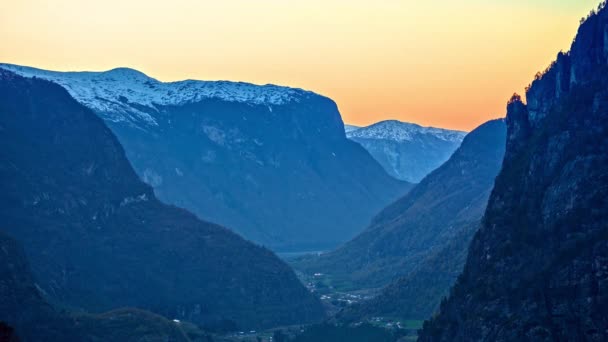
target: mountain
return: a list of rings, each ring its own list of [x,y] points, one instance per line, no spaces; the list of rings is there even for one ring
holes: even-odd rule
[[[360,128],[362,127],[351,125],[345,124],[344,126],[345,132],[347,135],[350,131],[351,132]]]
[[[22,341],[81,341],[74,327],[74,322],[51,307],[43,298],[39,292],[30,272],[29,266],[24,251],[15,240],[0,231],[0,321],[15,329],[14,334]]]
[[[307,91],[271,85],[259,86],[244,83],[188,81],[163,83],[132,69],[121,68],[103,72],[53,72],[1,63],[1,67],[25,76],[47,79],[60,84],[78,101],[91,109],[106,122],[124,147],[128,158],[140,178],[153,187],[160,200],[189,210],[201,218],[229,227],[248,239],[281,251],[321,250],[334,247],[361,231],[377,211],[407,191],[411,185],[392,179],[362,147],[346,138],[342,121],[336,105],[331,99]]]
[[[527,104],[518,96],[513,96],[507,107],[508,136],[505,160],[485,212],[482,228],[477,232],[470,246],[465,268],[437,316],[426,322],[420,336],[420,341],[608,341],[608,60],[608,10],[603,2],[598,13],[590,15],[581,25],[569,53],[559,53],[555,62],[543,73],[539,73],[526,92]]]
[[[151,188],[139,179],[129,163],[121,146],[113,134],[92,111],[74,100],[63,88],[51,82],[35,78],[24,78],[0,69],[0,215],[2,228],[23,245],[39,287],[51,301],[72,308],[98,312],[126,306],[146,309],[167,317],[189,320],[204,326],[229,319],[242,328],[261,327],[315,321],[323,316],[321,304],[298,280],[292,270],[270,251],[246,241],[225,228],[200,220],[185,210],[164,204],[157,200]]]
[[[471,225],[470,229],[463,229],[459,232],[436,251],[425,257],[417,264],[413,266],[413,270],[401,277],[391,282],[374,297],[368,300],[348,306],[336,314],[335,318],[337,322],[348,323],[367,321],[376,317],[382,317],[412,321],[421,321],[429,317],[438,310],[441,300],[446,297],[462,270],[466,261],[468,246],[475,232],[479,225]]]
[[[494,177],[498,174],[504,152],[506,136],[506,126],[503,120],[494,120],[484,124],[466,136],[463,144],[450,161],[440,168],[435,175],[436,178],[443,171],[453,176],[434,182],[436,187],[446,180],[442,187],[451,188],[445,195],[464,202],[466,206],[455,207],[449,200],[442,204],[458,210],[457,218],[440,215],[444,210],[437,206],[430,208],[429,215],[438,214],[439,218],[450,225],[451,236],[442,240],[437,248],[423,256],[421,260],[412,261],[413,270],[390,284],[375,297],[370,300],[347,308],[338,314],[338,318],[343,321],[358,321],[375,317],[398,317],[409,320],[421,320],[432,315],[439,308],[440,300],[446,296],[464,267],[469,244],[475,232],[479,227],[479,222],[493,184]],[[482,197],[475,198],[474,192],[465,193],[463,197],[457,194],[468,186],[472,186],[474,191],[479,191]],[[428,196],[439,189],[427,187],[427,199],[433,196]],[[442,237],[444,233],[433,231],[428,231],[422,234],[437,234]],[[437,223],[428,222],[428,227],[436,227]],[[470,162],[476,158],[481,158],[475,165]],[[406,239],[412,239],[412,236],[404,235]],[[453,168],[454,162],[459,165]],[[462,169],[458,176],[458,168]],[[471,173],[465,176],[465,172]],[[413,246],[407,246],[411,250]]]
[[[392,177],[414,183],[418,183],[429,173],[444,163],[460,145],[466,134],[465,132],[429,127],[423,127],[415,124],[391,120],[379,122],[366,127],[345,126],[346,135],[350,139],[362,145],[385,169]]]
[[[294,265],[308,273],[325,273],[339,289],[347,290],[383,287],[399,276],[411,275],[426,264],[438,265],[432,259],[454,243],[459,245],[448,253],[456,260],[466,249],[466,243],[481,218],[496,176],[500,168],[504,152],[506,128],[503,120],[493,120],[482,125],[467,135],[462,144],[447,162],[427,176],[406,195],[380,212],[366,230],[340,248],[332,252],[296,261]],[[425,298],[424,309],[432,308],[451,284],[453,274],[460,272],[461,262],[456,262],[453,269],[447,268],[447,277],[436,283],[425,284],[436,297]],[[420,300],[414,296],[411,301]]]
[[[0,320],[14,329],[9,336],[3,336],[0,329],[0,341],[20,341],[24,342],[33,341],[133,341],[164,341],[185,342],[190,341],[181,326],[162,317],[142,310],[132,309],[122,309],[97,315],[79,313],[75,315],[65,312],[59,312],[46,302],[31,274],[25,254],[19,243],[5,234],[0,232]],[[14,339],[8,339],[11,334]]]

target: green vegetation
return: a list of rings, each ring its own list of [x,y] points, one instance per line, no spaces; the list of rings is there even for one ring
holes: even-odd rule
[[[399,336],[397,333],[368,324],[363,324],[356,326],[321,324],[312,326],[307,329],[302,333],[296,336],[293,342],[334,342],[338,341],[359,342],[393,342],[398,340]]]
[[[91,314],[82,314],[74,315],[74,319],[79,330],[92,342],[115,341],[136,341],[161,342],[165,341],[186,342],[191,340],[181,327],[179,323],[171,321],[161,316],[142,310],[131,308],[126,308],[95,315]],[[198,329],[194,331],[190,325],[189,330],[193,337],[205,337]]]
[[[402,321],[403,327],[406,329],[413,329],[417,330],[422,328],[424,321],[422,320],[404,320],[406,321]]]

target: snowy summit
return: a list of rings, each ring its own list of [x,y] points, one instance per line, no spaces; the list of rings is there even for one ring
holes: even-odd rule
[[[423,136],[432,136],[438,139],[451,142],[461,142],[466,134],[466,132],[450,130],[432,127],[424,127],[416,124],[392,120],[385,120],[366,127],[345,130],[349,138],[388,140],[399,142],[415,140]]]
[[[423,177],[446,161],[459,146],[465,136],[466,132],[430,127],[424,127],[416,124],[392,120],[378,122],[366,127],[360,127],[345,125],[346,137],[362,145],[385,169],[393,177],[415,183],[421,181]]]
[[[150,113],[157,111],[157,106],[176,105],[196,102],[206,99],[216,99],[232,102],[240,102],[261,105],[280,105],[299,101],[304,98],[315,94],[301,89],[270,85],[257,85],[241,82],[188,80],[173,82],[162,82],[150,77],[139,71],[128,68],[118,68],[102,72],[64,72],[50,71],[29,67],[0,63],[0,67],[26,77],[36,77],[57,83],[64,87],[76,100],[104,116],[105,119],[116,122],[123,121],[133,121],[156,125],[154,117]]]

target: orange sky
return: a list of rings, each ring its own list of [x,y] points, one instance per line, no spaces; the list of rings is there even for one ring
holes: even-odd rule
[[[0,0],[0,61],[56,70],[105,70],[120,66],[132,67],[161,80],[198,79],[211,80],[222,79],[286,85],[308,89],[331,97],[338,103],[345,122],[362,125],[389,118],[442,127],[470,130],[488,119],[503,116],[506,101],[514,91],[522,92],[537,71],[544,69],[561,49],[567,50],[581,18],[598,4],[599,0],[336,0],[180,0],[164,1],[142,0]]]

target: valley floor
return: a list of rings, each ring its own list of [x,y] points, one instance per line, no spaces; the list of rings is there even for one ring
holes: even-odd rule
[[[296,275],[311,292],[317,294],[321,300],[329,317],[332,317],[341,310],[352,305],[358,304],[371,299],[379,294],[381,289],[368,289],[348,290],[341,281],[335,281],[331,274],[316,273],[312,274],[308,274],[300,271],[296,271]],[[371,317],[355,323],[351,326],[356,326],[364,324],[394,332],[399,332],[399,335],[403,336],[399,341],[416,341],[417,332],[422,326],[423,320],[405,320],[394,317]]]

